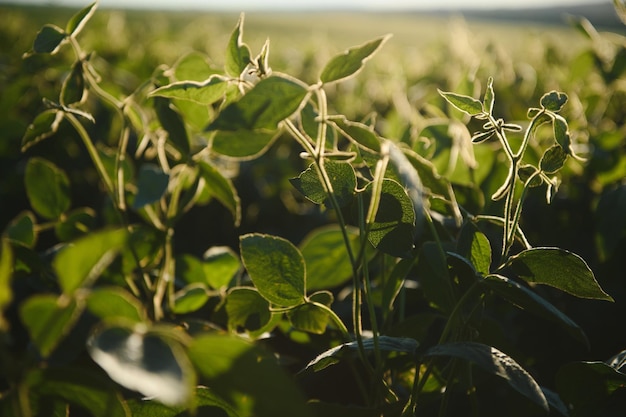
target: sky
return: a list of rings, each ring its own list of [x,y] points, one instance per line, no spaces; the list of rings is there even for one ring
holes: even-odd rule
[[[180,10],[198,9],[203,10],[225,10],[244,11],[316,9],[385,10],[418,10],[438,8],[446,9],[471,8],[487,9],[494,8],[538,7],[592,3],[600,4],[609,2],[612,0],[475,0],[471,1],[463,0],[99,0],[99,7],[103,8],[107,7],[116,8],[120,7],[169,9]],[[30,4],[42,4],[78,7],[90,4],[92,0],[0,0],[0,3],[7,2]]]

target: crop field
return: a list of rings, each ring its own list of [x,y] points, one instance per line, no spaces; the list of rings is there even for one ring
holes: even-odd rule
[[[100,9],[97,2],[78,9],[0,5],[0,417],[226,416],[230,417],[619,416],[626,414],[626,176],[626,24],[626,4],[616,0],[614,6],[521,12],[443,13],[260,12],[244,14]]]

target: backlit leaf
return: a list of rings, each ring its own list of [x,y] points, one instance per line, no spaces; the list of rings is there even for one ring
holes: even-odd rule
[[[91,291],[87,297],[86,302],[87,309],[93,314],[99,317],[103,320],[122,319],[137,323],[145,321],[147,317],[144,307],[138,299],[121,287],[102,287]]]
[[[89,5],[85,7],[75,14],[68,22],[66,26],[66,32],[72,36],[76,36],[84,27],[87,22],[94,14],[97,7],[97,2],[94,2]]]
[[[97,215],[93,209],[86,207],[72,210],[64,215],[55,225],[55,233],[60,241],[65,242],[76,239],[86,234],[92,230],[97,226]]]
[[[33,46],[33,51],[36,53],[46,53],[55,54],[67,38],[67,34],[60,28],[54,25],[46,24],[42,28],[37,34]]]
[[[249,287],[235,287],[227,293],[225,307],[228,317],[228,326],[229,330],[235,332],[246,331],[253,337],[260,335],[272,321],[273,315],[270,311],[270,304],[256,289]]]
[[[492,115],[495,100],[495,96],[493,88],[493,78],[489,77],[483,101],[483,107],[485,112]]]
[[[450,92],[445,92],[438,90],[440,95],[447,101],[457,109],[471,116],[481,115],[484,111],[483,108],[483,104],[478,100],[468,96]]]
[[[457,343],[440,344],[429,349],[425,354],[426,357],[439,356],[444,356],[462,359],[472,362],[487,372],[502,378],[514,389],[545,410],[549,412],[549,405],[540,387],[530,374],[525,370],[513,359],[504,353],[493,347],[478,343],[472,342],[455,342]]]
[[[60,123],[63,119],[63,112],[59,111],[56,109],[48,109],[37,115],[33,123],[28,126],[21,143],[23,152],[39,142],[53,135],[58,129]]]
[[[568,97],[565,93],[554,91],[549,92],[543,95],[540,101],[542,107],[547,110],[554,112],[559,112],[568,99]]]
[[[48,219],[58,219],[70,206],[70,185],[69,180],[65,172],[52,163],[44,159],[37,157],[32,157],[26,166],[25,181],[26,192],[32,208],[40,215]]]
[[[305,269],[304,258],[298,249],[290,242],[280,237],[258,234],[247,234],[240,238],[241,257],[250,277],[261,295],[273,304],[280,306],[294,306],[304,302],[305,292]]]
[[[185,157],[187,156],[190,151],[190,144],[189,139],[184,122],[181,115],[173,106],[167,98],[157,96],[153,98],[154,106],[159,122],[168,134],[168,141],[175,148]]]
[[[203,255],[204,266],[206,281],[212,289],[219,289],[228,285],[238,272],[241,267],[240,259],[231,248],[224,246],[217,246],[208,249]]]
[[[525,250],[510,258],[506,265],[512,273],[530,283],[543,284],[554,287],[578,297],[613,301],[612,297],[602,290],[590,268],[582,258],[575,254],[560,248],[543,247]]]
[[[225,73],[231,77],[238,78],[250,62],[251,53],[248,46],[242,41],[243,36],[244,16],[242,13],[236,26],[231,35],[226,52]]]
[[[367,59],[371,57],[390,36],[384,36],[368,42],[362,45],[351,48],[341,54],[335,56],[325,66],[320,76],[320,80],[324,83],[328,83],[338,81],[346,78],[357,73],[362,67]]]
[[[197,283],[186,286],[174,294],[172,311],[177,314],[185,314],[193,312],[205,305],[209,298],[209,294],[205,285]]]
[[[179,99],[184,100],[188,100],[205,105],[210,105],[223,99],[229,86],[228,82],[217,76],[213,76],[203,82],[189,81],[183,81],[177,82],[158,88],[150,93],[150,96],[154,96]]]
[[[483,276],[489,274],[491,263],[491,247],[488,238],[478,229],[474,223],[468,222],[463,227],[461,230],[457,245],[458,253],[468,259],[472,264],[477,272],[483,275]]]
[[[209,163],[201,160],[198,165],[200,174],[204,181],[204,185],[211,196],[216,198],[221,203],[231,212],[236,227],[239,226],[241,219],[241,209],[240,200],[236,189],[230,180],[223,176],[221,172],[215,167]]]
[[[60,100],[61,104],[68,105],[81,102],[83,101],[87,91],[83,73],[83,64],[81,61],[77,61],[72,67],[71,71],[66,78],[63,83],[61,91]]]

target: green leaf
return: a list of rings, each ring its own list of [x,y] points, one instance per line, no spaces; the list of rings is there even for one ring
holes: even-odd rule
[[[199,82],[204,81],[208,81],[212,76],[221,72],[219,69],[213,67],[206,54],[195,51],[193,51],[181,57],[175,65],[175,79],[181,81],[195,81]]]
[[[567,101],[569,97],[564,93],[555,91],[551,91],[551,92],[544,94],[540,100],[541,107],[548,111],[556,112],[560,111]]]
[[[216,131],[211,142],[211,150],[221,155],[238,160],[247,160],[256,158],[265,152],[277,137],[277,133],[273,131],[239,129],[232,131]]]
[[[87,309],[93,314],[102,319],[109,321],[119,319],[126,320],[132,323],[139,323],[143,322],[147,319],[147,315],[143,306],[139,300],[127,291],[120,287],[103,287],[91,291],[87,297],[86,302]]]
[[[97,225],[97,215],[93,209],[86,207],[73,210],[65,214],[55,225],[55,234],[60,241],[65,242],[78,238],[92,231]]]
[[[308,302],[299,306],[294,309],[289,311],[287,315],[292,325],[299,330],[315,334],[324,334],[327,326],[330,320],[330,317],[327,311],[312,302],[319,303],[330,307],[333,301],[333,296],[331,292],[327,291],[321,291],[311,295]]]
[[[340,130],[343,135],[358,146],[370,152],[380,152],[381,146],[379,138],[372,128],[364,124],[350,121],[343,117],[338,118],[333,118],[332,123]]]
[[[153,100],[154,106],[159,122],[168,134],[168,142],[185,157],[190,153],[190,143],[183,119],[179,112],[174,108],[169,99],[161,97],[154,97]]]
[[[329,83],[341,80],[357,73],[363,66],[366,60],[370,58],[382,45],[390,36],[388,35],[368,42],[362,45],[351,48],[344,52],[332,58],[325,66],[320,76],[320,80],[324,83]]]
[[[167,405],[176,405],[184,403],[190,399],[195,380],[193,369],[182,347],[171,338],[163,336],[164,329],[159,334],[147,332],[145,326],[139,325],[133,329],[117,325],[107,325],[97,330],[89,339],[87,345],[89,354],[96,363],[105,370],[111,379],[128,389],[137,391],[146,396],[153,397],[157,400]]]
[[[383,336],[379,336],[376,344],[373,338],[369,338],[363,339],[363,347],[366,352],[373,352],[377,344],[379,351],[396,352],[408,353],[410,356],[415,354],[419,344],[416,340],[409,338]],[[320,354],[306,365],[305,369],[311,369],[317,372],[325,368],[338,362],[343,355],[350,352],[355,353],[359,350],[358,341],[352,341],[340,345],[330,349]]]
[[[537,187],[543,184],[543,180],[539,173],[538,169],[532,165],[526,165],[526,164],[519,167],[518,170],[519,179],[524,183],[528,183],[528,187]],[[530,183],[527,182],[530,180]]]
[[[279,76],[271,76],[261,80],[239,100],[230,104],[220,112],[216,119],[207,127],[207,131],[218,130],[231,131],[264,129],[275,130],[279,122],[289,117],[297,110],[308,93],[306,86],[296,80]]]
[[[13,243],[19,244],[31,249],[35,246],[38,237],[35,229],[36,221],[34,214],[29,211],[24,211],[11,221],[4,232],[6,238]]]
[[[622,215],[626,212],[626,183],[614,188],[605,188],[600,197],[594,214],[598,244],[602,258],[605,259],[613,253],[618,248],[626,230],[626,216]]]
[[[231,35],[226,52],[225,63],[225,71],[227,75],[235,78],[239,78],[241,74],[246,68],[250,61],[251,54],[248,46],[242,41],[243,35],[244,16],[242,13],[237,24]]]
[[[67,38],[67,34],[60,28],[54,25],[46,24],[42,28],[37,34],[33,46],[33,51],[36,53],[46,53],[55,54]]]
[[[384,179],[383,182],[379,207],[369,233],[368,238],[374,247],[383,252],[395,256],[406,257],[413,247],[415,223],[415,214],[412,201],[408,196],[404,188],[396,181],[389,179]],[[369,183],[365,190],[368,200],[371,199],[372,183]]]
[[[483,107],[484,111],[488,114],[492,114],[494,106],[495,98],[495,94],[493,88],[493,78],[489,77],[483,101]]]
[[[289,416],[312,417],[303,397],[296,384],[277,363],[275,357],[256,346],[240,338],[214,334],[207,334],[195,339],[189,348],[189,356],[201,374],[220,397],[228,401],[242,417],[263,416]]]
[[[542,171],[548,174],[553,174],[560,170],[563,167],[568,155],[560,145],[555,145],[545,151],[541,159],[540,163],[540,167]]]
[[[417,263],[415,272],[421,287],[430,303],[436,308],[440,310],[448,313],[452,311],[456,303],[450,290],[452,284],[449,276],[447,260],[436,243],[430,241],[423,244],[419,252],[419,258]]]
[[[556,376],[556,383],[558,391],[563,401],[573,409],[576,415],[592,415],[602,410],[609,400],[609,396],[617,390],[623,390],[626,385],[626,374],[618,371],[606,363],[600,362],[572,362],[562,366]]]
[[[270,304],[256,289],[248,287],[235,287],[229,291],[226,297],[226,303],[225,307],[228,317],[228,327],[231,332],[240,332],[244,330],[249,333],[251,337],[258,337],[263,333],[271,330],[271,326],[274,315],[270,310]]]
[[[160,167],[154,164],[146,163],[148,164],[142,164],[139,170],[136,187],[137,187],[137,193],[133,201],[132,206],[135,209],[139,209],[145,206],[159,201],[165,193],[167,189],[169,181],[169,175],[163,171]]]
[[[231,248],[224,246],[217,246],[209,249],[203,254],[205,276],[206,282],[211,288],[218,289],[228,286],[240,269],[241,265],[239,258]]]
[[[572,145],[571,138],[568,125],[566,120],[560,115],[554,114],[553,128],[555,139],[558,145],[560,145],[564,152],[568,155],[578,158],[574,152],[571,145]]]
[[[483,143],[493,137],[495,133],[495,130],[487,130],[489,131],[478,132],[473,135],[471,139],[472,143],[475,144]]]
[[[2,313],[7,305],[11,302],[13,296],[11,284],[11,280],[13,273],[13,267],[14,257],[12,248],[7,239],[3,238],[0,241],[0,329],[3,329],[3,322]]]
[[[37,157],[32,157],[26,166],[25,181],[26,192],[32,207],[39,215],[48,219],[58,219],[70,206],[70,185],[69,180],[65,172],[52,163],[44,159]]]
[[[305,298],[305,269],[304,258],[298,249],[291,243],[285,239],[269,235],[255,234],[248,234],[240,237],[241,257],[251,279],[261,295],[273,304],[280,306],[295,306],[303,303]]]
[[[235,187],[230,180],[223,176],[219,170],[208,162],[200,161],[198,165],[200,170],[200,174],[204,181],[204,185],[211,196],[216,198],[221,203],[230,211],[234,219],[235,227],[239,226],[241,219],[241,207],[240,200]]]
[[[478,100],[468,96],[454,93],[450,92],[445,92],[438,90],[440,95],[447,101],[457,109],[471,116],[476,116],[484,113],[483,104]]]
[[[461,230],[457,245],[457,252],[471,262],[477,272],[484,276],[489,274],[491,265],[491,247],[488,238],[478,229],[474,223],[468,222],[467,221]]]
[[[489,288],[517,307],[552,321],[562,326],[571,336],[580,341],[586,346],[589,347],[589,342],[583,330],[573,321],[545,299],[541,297],[526,287],[519,284],[503,276],[494,274],[486,277],[484,284]]]
[[[66,78],[63,83],[60,96],[60,101],[62,105],[69,105],[82,102],[83,101],[87,91],[83,73],[83,64],[80,60],[74,63],[71,71]]]
[[[186,286],[174,294],[172,311],[177,314],[187,314],[198,310],[205,305],[209,298],[209,294],[205,285],[200,283],[194,283]]]
[[[34,344],[39,350],[43,357],[48,357],[64,336],[68,334],[76,321],[82,310],[82,306],[79,306],[76,301],[63,296],[58,298],[52,295],[45,295],[39,294],[28,298],[20,307],[19,313],[22,321],[27,329],[31,339]]]
[[[583,259],[575,254],[560,248],[541,247],[525,250],[510,258],[506,266],[510,268],[512,273],[530,283],[543,284],[551,286],[578,297],[613,301],[612,297],[604,292],[596,280],[593,273]]]
[[[357,183],[355,170],[350,163],[338,161],[325,161],[324,166],[332,187],[335,198],[340,207],[345,206],[351,202],[355,193]],[[332,206],[323,183],[320,180],[316,169],[312,164],[296,178],[290,179],[291,184],[309,200],[317,204],[324,204],[328,207]]]
[[[303,240],[299,246],[305,261],[307,276],[307,291],[335,288],[349,280],[352,276],[352,266],[346,248],[342,230],[337,226],[330,226],[316,229],[310,232]],[[353,254],[358,253],[359,245],[359,234],[355,228],[348,227],[345,231],[349,238]]]
[[[94,14],[97,7],[97,1],[85,7],[75,14],[68,22],[66,26],[66,32],[72,36],[76,36],[83,29],[85,25],[88,21]]]
[[[56,109],[48,109],[37,115],[33,123],[28,126],[21,143],[22,148],[22,152],[27,151],[30,147],[51,136],[57,132],[60,123],[63,119],[63,112]]]
[[[61,288],[66,294],[70,294],[82,287],[91,285],[124,247],[127,240],[127,232],[123,229],[111,229],[92,233],[64,247],[56,256],[53,262],[53,266],[58,278]]]
[[[530,374],[525,370],[513,359],[504,353],[493,347],[478,343],[472,342],[457,342],[455,343],[441,344],[428,349],[424,356],[428,357],[437,356],[444,356],[462,359],[474,363],[487,372],[505,379],[508,384],[515,390],[539,406],[547,412],[549,411],[549,405],[540,387]]]
[[[60,399],[83,410],[87,410],[92,417],[126,417],[130,415],[121,395],[117,392],[116,388],[112,382],[100,374],[90,370],[66,367],[53,367],[32,372],[28,376],[28,382],[31,386],[30,389],[40,396]]]
[[[195,410],[180,406],[167,406],[146,398],[140,399],[130,399],[126,401],[132,417],[234,417],[239,417],[239,414],[225,401],[213,392],[209,387],[198,386],[193,397]]]
[[[212,76],[204,82],[188,81],[183,81],[177,82],[158,88],[150,93],[149,96],[154,97],[162,97],[193,101],[193,102],[205,105],[211,105],[223,99],[229,87],[229,83],[219,76]]]

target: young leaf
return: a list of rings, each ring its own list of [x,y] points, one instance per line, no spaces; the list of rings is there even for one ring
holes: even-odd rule
[[[20,317],[26,328],[32,341],[44,358],[49,356],[64,336],[68,334],[82,311],[82,307],[74,300],[64,297],[60,297],[44,294],[39,294],[28,298],[19,308]]]
[[[162,170],[161,168],[154,164],[142,164],[137,179],[137,193],[133,201],[132,206],[135,209],[139,209],[145,206],[156,202],[160,200],[166,191],[169,183],[169,175]]]
[[[37,233],[35,229],[36,221],[34,214],[30,211],[26,211],[21,213],[9,223],[4,233],[8,241],[19,244],[31,249],[35,246],[37,239]]]
[[[484,113],[483,104],[478,100],[468,96],[454,93],[450,92],[445,92],[438,90],[439,94],[447,101],[457,109],[471,116],[476,116]]]
[[[218,130],[228,131],[266,129],[273,130],[277,128],[278,123],[292,115],[297,110],[308,93],[306,86],[295,80],[281,76],[271,76],[260,81],[239,100],[228,105],[206,129],[207,131]]]
[[[362,45],[351,48],[341,54],[336,56],[329,61],[324,68],[320,76],[320,81],[327,83],[335,82],[346,78],[357,73],[362,67],[367,59],[371,57],[390,36],[389,35],[368,42]]]
[[[160,334],[146,332],[142,324],[133,329],[116,325],[107,325],[95,331],[87,343],[88,351],[93,360],[104,369],[111,379],[128,389],[137,391],[146,396],[153,397],[157,400],[167,405],[175,405],[184,403],[189,400],[195,380],[193,369],[181,346]]]
[[[60,123],[63,119],[63,112],[53,109],[48,109],[37,115],[33,123],[28,126],[21,143],[22,151],[23,152],[39,142],[53,135],[58,129]]]
[[[139,323],[144,322],[147,318],[146,312],[140,301],[127,291],[120,287],[105,287],[103,288],[98,288],[90,292],[87,297],[86,304],[87,308],[90,312],[103,320],[111,321],[117,319],[126,320],[132,323]]]
[[[560,145],[566,154],[576,157],[572,149],[571,144],[571,138],[567,122],[561,115],[554,114],[553,127],[554,134],[556,142]]]
[[[466,360],[476,364],[485,371],[505,379],[508,384],[515,390],[539,406],[547,412],[549,411],[549,405],[540,387],[530,374],[525,370],[513,359],[504,353],[493,347],[478,343],[472,342],[454,342],[456,343],[441,344],[430,348],[425,354],[426,357],[438,356],[444,356],[457,358]]]
[[[69,180],[65,173],[54,164],[44,159],[37,157],[33,157],[27,163],[25,177],[25,182],[26,192],[32,207],[39,215],[48,219],[58,219],[70,206],[70,185]]]
[[[68,22],[66,26],[66,32],[70,35],[74,37],[83,29],[85,25],[95,12],[97,5],[97,1],[85,7],[75,14]]]
[[[239,226],[241,219],[241,206],[239,197],[236,189],[230,180],[223,176],[219,170],[208,162],[200,161],[198,164],[200,175],[204,181],[204,185],[211,197],[214,197],[230,211],[234,219],[235,227]]]
[[[271,321],[273,315],[270,310],[270,304],[256,289],[248,287],[235,287],[229,291],[226,297],[225,309],[228,316],[228,327],[231,332],[237,332],[245,330],[253,336],[259,336]]]
[[[297,306],[305,301],[305,264],[301,253],[294,245],[285,239],[274,236],[258,234],[248,234],[240,237],[241,257],[250,277],[261,295],[273,304],[280,306]]]
[[[333,193],[340,207],[342,207],[350,203],[355,193],[356,185],[356,174],[351,164],[346,162],[327,161],[324,165],[333,189]],[[323,204],[330,206],[327,192],[312,164],[296,178],[290,179],[291,184],[309,200],[317,204]]]
[[[287,316],[294,327],[299,330],[315,334],[324,334],[330,318],[328,312],[316,305],[312,303],[307,302],[288,312]],[[332,293],[325,291],[321,291],[311,295],[309,301],[320,303],[329,307],[332,303],[333,299]]]
[[[489,274],[491,263],[491,247],[488,238],[478,229],[474,223],[468,222],[462,228],[458,239],[457,248],[458,253],[468,259],[472,264],[477,272],[484,276]]]
[[[352,277],[352,266],[346,249],[342,231],[337,227],[325,227],[311,231],[305,238],[299,246],[305,261],[307,274],[307,290],[311,291],[338,287]],[[357,253],[359,245],[359,235],[356,229],[349,227],[345,231],[349,238],[353,253]]]
[[[42,28],[37,34],[33,46],[33,53],[46,53],[55,54],[67,38],[67,34],[60,28],[54,25],[46,24]]]
[[[493,88],[493,78],[489,77],[483,101],[483,107],[484,111],[488,114],[492,114],[495,100],[495,94]]]
[[[56,256],[53,262],[53,266],[58,278],[61,288],[66,294],[70,294],[81,287],[91,285],[101,274],[125,245],[127,240],[127,233],[125,229],[111,229],[90,234],[64,247]]]
[[[568,100],[568,96],[564,93],[555,91],[550,92],[543,95],[540,101],[542,108],[553,112],[557,112],[561,110],[561,109]]]
[[[271,145],[277,137],[277,133],[273,131],[237,129],[239,130],[227,131],[221,130],[214,133],[211,144],[211,150],[226,157],[241,160],[248,160],[256,158],[264,153]]]
[[[541,297],[526,287],[501,275],[494,274],[487,276],[483,282],[489,288],[517,307],[528,311],[541,317],[543,317],[563,326],[570,335],[588,347],[589,342],[583,330],[573,321],[545,299]]]
[[[242,13],[237,24],[231,35],[228,45],[226,53],[225,71],[227,75],[238,79],[242,73],[250,62],[251,53],[248,46],[242,41],[243,35],[244,16]]]
[[[216,76],[212,76],[204,82],[188,81],[183,81],[177,82],[164,86],[158,88],[149,94],[150,97],[161,97],[170,98],[193,101],[193,102],[204,105],[211,105],[223,99],[229,87],[229,83],[225,81],[222,77]]]
[[[555,145],[545,151],[541,159],[540,163],[540,167],[542,171],[548,174],[553,174],[560,170],[563,167],[568,155],[561,145]]]
[[[596,280],[593,273],[584,260],[575,254],[560,248],[543,247],[525,250],[510,258],[506,266],[510,268],[512,273],[530,283],[545,284],[556,288],[578,297],[613,301],[612,297],[604,292]]]

